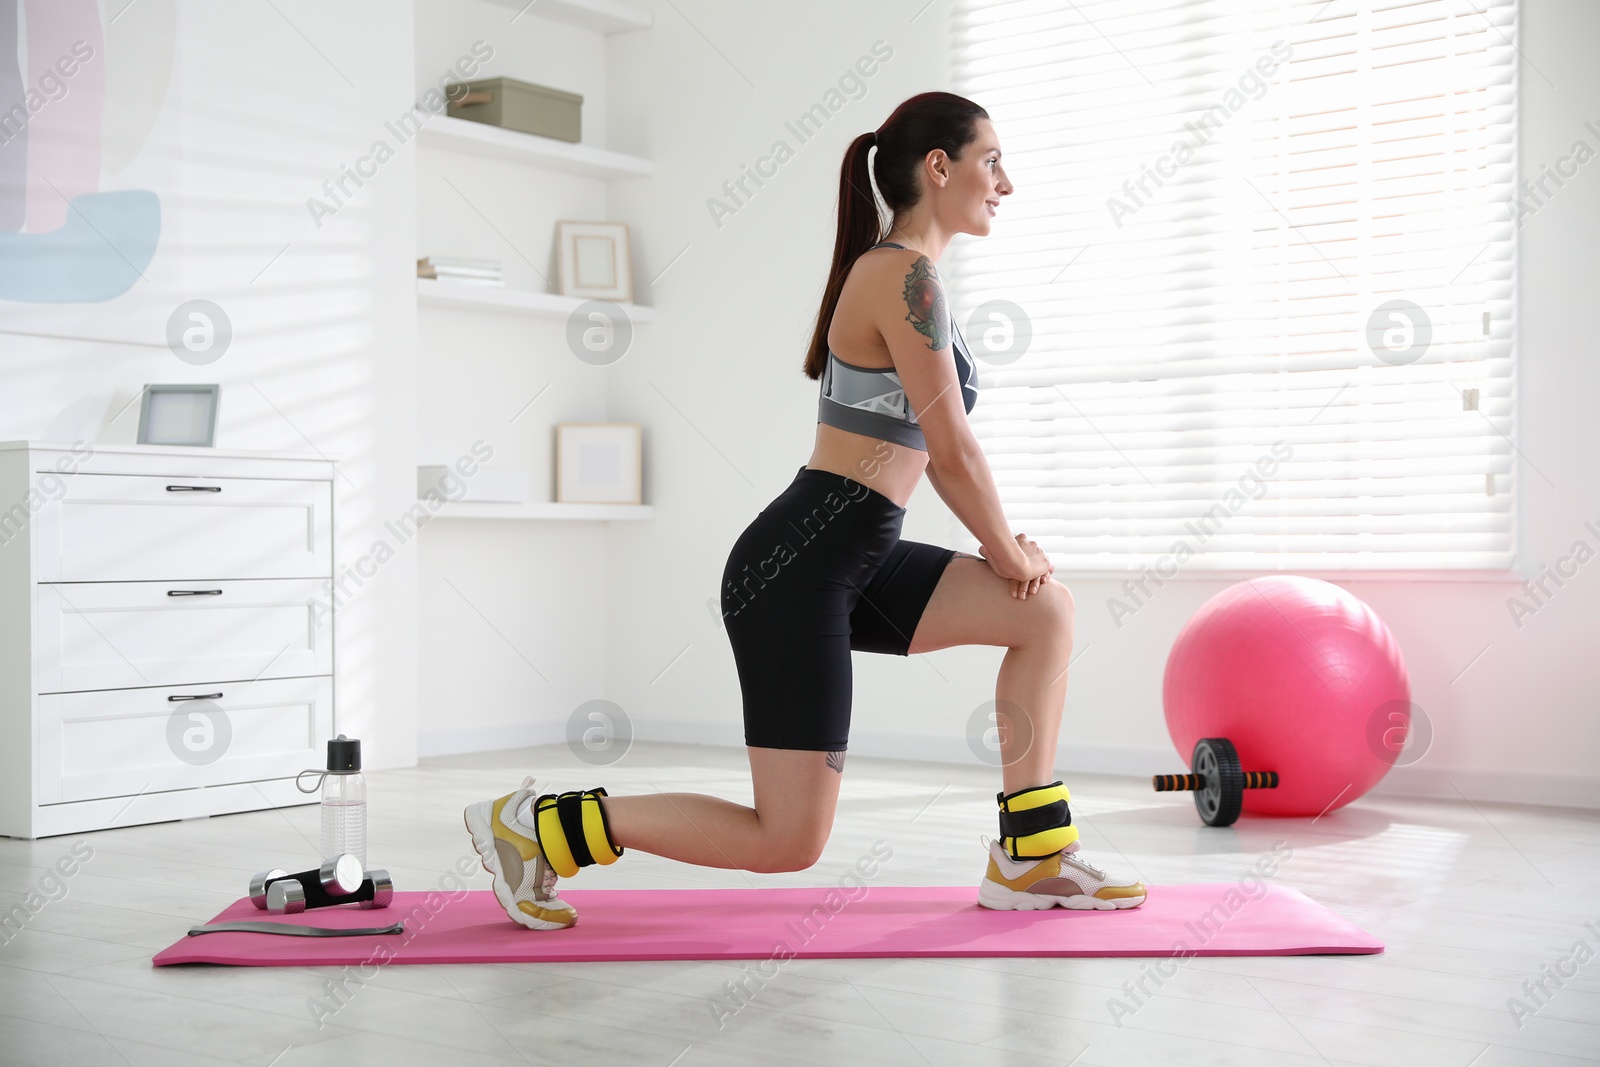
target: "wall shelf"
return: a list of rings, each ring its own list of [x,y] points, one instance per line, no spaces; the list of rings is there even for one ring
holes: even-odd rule
[[[417,138],[424,152],[441,153],[430,160],[445,164],[477,162],[469,157],[495,159],[534,169],[527,177],[535,183],[553,184],[538,171],[568,174],[605,181],[651,177],[656,172],[652,159],[439,114],[423,123]],[[566,320],[588,299],[526,289],[476,285],[448,280],[417,278],[417,305]],[[436,505],[423,502],[433,520],[562,521],[599,522],[652,520],[654,506],[641,504],[449,501]],[[619,0],[493,0],[516,17],[559,21],[605,35],[650,28],[654,22],[651,10]],[[654,307],[612,300],[634,324],[653,321]],[[419,232],[428,220],[425,214],[419,220]]]
[[[651,11],[618,0],[538,0],[535,4],[528,0],[496,0],[503,5],[530,14],[570,23],[607,34],[647,28],[653,24]]]
[[[476,285],[424,278],[417,278],[418,303],[425,305],[494,311],[565,319],[588,300],[583,298],[511,288]],[[632,324],[653,321],[653,306],[614,302],[622,309]]]
[[[566,520],[591,521],[646,520],[653,518],[653,505],[535,502],[521,503],[447,502],[433,514],[432,519]]]
[[[420,128],[420,143],[436,147],[471,152],[591,177],[614,179],[647,177],[654,173],[653,161],[645,158],[503,128],[472,120],[436,115]]]

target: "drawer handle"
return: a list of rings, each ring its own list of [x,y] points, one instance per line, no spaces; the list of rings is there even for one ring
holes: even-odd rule
[[[166,491],[173,492],[191,491],[194,492],[214,492],[221,493],[222,487],[216,486],[176,485],[166,485]]]
[[[224,591],[220,589],[200,590],[190,590],[176,589],[167,591],[166,595],[170,597],[189,596],[200,596],[221,595]]]
[[[210,694],[194,695],[169,695],[167,699],[172,702],[183,701],[219,699],[223,697],[222,691]]]

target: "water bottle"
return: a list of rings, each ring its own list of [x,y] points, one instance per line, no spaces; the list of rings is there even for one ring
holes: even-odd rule
[[[359,858],[363,872],[368,868],[366,842],[366,789],[361,769],[360,742],[341,735],[327,742],[327,766],[321,794],[321,849],[324,860],[349,852]]]

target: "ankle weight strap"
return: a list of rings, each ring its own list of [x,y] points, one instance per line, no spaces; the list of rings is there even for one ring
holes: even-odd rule
[[[604,810],[598,798],[607,794],[603,787],[591,790],[544,794],[537,799],[535,806],[536,839],[546,860],[560,877],[571,877],[582,867],[597,863],[604,865],[611,863],[625,851],[613,844]]]
[[[1068,802],[1070,794],[1062,782],[1058,781],[1049,785],[1029,788],[1010,794],[998,793],[1001,845],[1012,859],[1035,858],[1050,855],[1080,839],[1077,828],[1072,826]]]

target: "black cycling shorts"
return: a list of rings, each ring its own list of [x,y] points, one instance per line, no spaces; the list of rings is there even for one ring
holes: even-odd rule
[[[722,574],[721,612],[732,647],[742,691],[747,746],[834,751],[846,749],[852,703],[852,650],[906,656],[919,620],[945,568],[957,550],[899,538],[906,509],[861,482],[835,473],[802,466],[791,484],[736,539]]]

